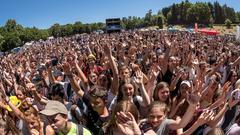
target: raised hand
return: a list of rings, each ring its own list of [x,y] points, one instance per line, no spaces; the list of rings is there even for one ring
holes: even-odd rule
[[[225,83],[222,88],[222,93],[226,95],[226,94],[229,90],[231,85],[231,82],[229,81]]]
[[[64,62],[62,66],[64,73],[69,74],[71,73],[71,68],[69,63],[65,62]]]
[[[203,112],[200,116],[197,121],[200,125],[202,125],[208,122],[209,122],[209,121],[214,119],[214,112],[209,110],[207,110]]]
[[[36,89],[36,88],[34,84],[33,83],[30,83],[26,84],[26,86],[27,90],[32,92],[37,90]]]
[[[131,135],[141,134],[141,132],[139,128],[135,119],[131,113],[129,112],[126,114],[122,112],[118,112],[116,115],[117,119],[116,122],[116,126],[117,124],[118,129],[122,134]]]
[[[189,104],[193,105],[197,105],[200,100],[202,95],[201,94],[199,90],[193,90],[189,93],[187,93],[187,100]]]
[[[104,44],[104,48],[102,49],[104,49],[104,53],[109,56],[110,55],[111,57],[112,53],[111,50],[111,46],[108,44]]]
[[[139,86],[143,84],[143,73],[139,70],[135,72],[137,73],[136,74],[135,83]]]
[[[154,65],[153,64],[152,69],[150,73],[150,78],[157,78],[157,77],[159,74],[161,70],[161,69],[158,65]]]

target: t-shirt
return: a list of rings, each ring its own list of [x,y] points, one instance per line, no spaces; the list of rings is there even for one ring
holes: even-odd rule
[[[156,131],[155,131],[157,135],[169,135],[169,126],[172,122],[173,124],[173,120],[169,119],[164,119],[160,126],[158,127]]]
[[[72,124],[71,128],[67,134],[64,134],[60,132],[59,131],[58,135],[77,135],[77,132],[78,128],[76,124],[74,123],[70,123]],[[92,135],[90,131],[83,127],[83,135]]]
[[[86,105],[88,109],[87,112],[88,117],[87,118],[87,123],[86,127],[95,135],[96,134],[98,134],[104,131],[102,129],[103,123],[104,123],[108,121],[109,117],[100,117],[100,115],[95,111],[93,109],[90,102],[90,97],[86,94],[84,93],[82,100]]]

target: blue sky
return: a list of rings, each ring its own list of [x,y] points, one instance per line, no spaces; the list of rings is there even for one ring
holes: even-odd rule
[[[31,27],[35,26],[39,28],[48,28],[55,23],[65,24],[69,23],[73,23],[77,21],[80,21],[84,23],[100,22],[104,22],[106,18],[114,17],[135,16],[143,17],[150,8],[154,14],[160,9],[164,7],[168,6],[174,3],[178,3],[183,0],[0,0],[0,26],[4,25],[8,19],[16,19],[17,23],[22,25],[26,27]],[[220,4],[226,4],[231,7],[233,7],[236,11],[240,11],[240,0],[218,0]],[[216,0],[188,0],[192,2],[201,1],[209,1],[213,2]]]

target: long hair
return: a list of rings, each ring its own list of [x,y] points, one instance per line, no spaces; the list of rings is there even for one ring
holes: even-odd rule
[[[123,90],[125,85],[127,84],[131,84],[133,86],[134,92],[133,97],[137,95],[136,94],[137,90],[135,85],[131,79],[128,80],[122,81],[121,80],[119,87],[117,98],[117,102],[119,102],[123,99],[123,95],[122,90]]]
[[[154,90],[154,96],[153,94],[154,101],[159,101],[159,99],[158,95],[159,91],[163,89],[164,88],[169,88],[169,87],[168,83],[164,82],[159,82],[161,83],[158,83]],[[166,102],[165,102],[170,108],[171,105],[171,101],[172,103],[170,96],[170,94]]]
[[[139,119],[139,113],[137,108],[135,104],[130,101],[126,100],[121,100],[123,101],[118,102],[116,106],[114,108],[111,119],[110,119],[105,127],[106,131],[105,129],[105,134],[109,134],[110,130],[111,129],[115,127],[115,128],[117,127],[116,124],[116,116],[117,112],[120,112],[121,111],[125,113],[130,112],[134,117],[137,123]]]

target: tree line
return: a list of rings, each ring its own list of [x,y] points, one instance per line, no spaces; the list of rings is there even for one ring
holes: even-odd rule
[[[171,25],[179,24],[184,25],[193,25],[195,22],[206,25],[227,23],[228,25],[232,23],[240,23],[240,12],[236,12],[233,8],[229,7],[226,5],[220,5],[217,1],[213,3],[209,2],[200,2],[192,3],[187,0],[180,3],[175,4],[175,3],[168,7],[163,8],[155,14],[152,13],[152,10],[150,10],[146,13],[144,17],[129,16],[121,18],[121,26],[126,30],[146,27],[153,26],[158,26],[162,29],[164,24]],[[16,47],[22,46],[25,43],[31,41],[36,41],[40,39],[46,40],[50,36],[58,37],[69,36],[76,34],[87,33],[97,30],[105,30],[105,23],[100,22],[98,23],[84,24],[79,21],[72,24],[61,25],[57,23],[53,25],[47,29],[39,29],[35,27],[30,28],[28,27],[24,27],[16,22],[14,19],[9,19],[4,26],[0,27],[0,51],[6,51]]]
[[[11,50],[13,48],[21,46],[27,42],[32,41],[37,41],[41,39],[44,40],[51,36],[56,37],[61,37],[75,35],[73,34],[89,33],[96,30],[102,30],[106,27],[104,23],[100,23],[84,24],[80,22],[76,22],[72,24],[61,25],[57,23],[52,26],[48,29],[39,29],[35,27],[30,28],[28,27],[24,27],[16,22],[17,21],[13,19],[9,19],[4,26],[0,27],[0,50],[3,51]]]
[[[225,3],[224,5],[220,5],[217,1],[212,3],[210,2],[200,2],[192,3],[187,0],[177,4],[173,3],[171,6],[162,8],[163,9],[159,10],[157,14],[152,14],[152,10],[150,10],[146,13],[145,17],[141,18],[133,16],[125,17],[122,18],[123,27],[127,29],[132,29],[141,27],[152,26],[159,26],[161,29],[163,26],[163,24],[172,25],[180,24],[181,25],[193,26],[195,22],[196,23],[202,24],[206,26],[209,26],[213,24],[224,24],[225,22],[229,23],[239,23],[240,21],[240,12],[235,12],[234,8],[228,7]]]

